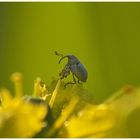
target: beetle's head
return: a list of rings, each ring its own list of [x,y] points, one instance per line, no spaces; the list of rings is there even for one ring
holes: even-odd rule
[[[68,54],[70,55],[63,56],[59,61],[59,65],[60,63],[64,58],[68,58],[68,63],[70,64],[74,64],[79,62],[79,61],[74,55]]]

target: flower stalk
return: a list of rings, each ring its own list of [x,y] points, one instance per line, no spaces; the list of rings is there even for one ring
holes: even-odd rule
[[[52,108],[54,104],[54,102],[58,93],[61,83],[61,80],[58,80],[57,84],[53,92],[50,100],[49,103],[50,108]]]

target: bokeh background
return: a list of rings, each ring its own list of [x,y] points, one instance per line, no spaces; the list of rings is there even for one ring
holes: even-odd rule
[[[24,85],[25,91],[28,95],[32,92],[34,79],[38,76],[42,77],[47,84],[49,85],[53,77],[58,78],[58,74],[66,61],[60,65],[58,65],[59,57],[54,55],[55,50],[64,54],[73,54],[77,56],[86,67],[88,71],[88,81],[83,85],[92,95],[94,100],[101,102],[120,88],[128,83],[136,86],[140,86],[140,3],[103,3],[91,2],[87,3],[73,2],[58,3],[54,2],[48,2],[6,3],[0,2],[0,87],[5,86],[11,88],[11,84],[9,80],[9,76],[16,71],[22,72],[24,75]]]

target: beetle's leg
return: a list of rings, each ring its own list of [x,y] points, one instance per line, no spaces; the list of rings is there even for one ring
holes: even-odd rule
[[[72,72],[73,76],[73,80],[75,84],[76,82],[76,80],[74,74]]]
[[[78,84],[83,84],[79,81],[81,80],[78,80]]]
[[[59,74],[60,78],[61,79],[66,78],[70,73],[70,69],[68,64],[65,65],[65,66]]]
[[[64,86],[65,89],[67,85],[70,84],[77,84],[72,82],[67,82]]]
[[[73,73],[72,72],[73,76],[73,81],[75,82],[67,82],[64,86],[65,89],[68,84],[76,84],[76,80]]]

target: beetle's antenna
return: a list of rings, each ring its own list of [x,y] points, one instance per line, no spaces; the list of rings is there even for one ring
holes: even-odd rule
[[[54,51],[55,55],[62,57],[65,55],[59,53],[56,51]]]
[[[60,63],[64,58],[68,57],[68,55],[64,56],[64,55],[59,53],[56,51],[54,51],[55,55],[62,57],[61,58],[58,63],[60,64]]]
[[[60,64],[60,62],[65,58],[69,56],[67,55],[65,56],[64,56],[60,59],[58,63]]]

